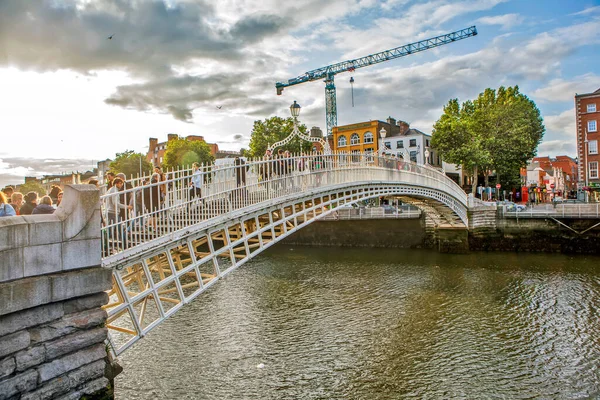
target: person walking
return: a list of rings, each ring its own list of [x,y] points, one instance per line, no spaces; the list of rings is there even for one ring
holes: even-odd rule
[[[192,165],[193,171],[191,179],[189,183],[190,188],[189,191],[189,198],[192,199],[196,197],[201,197],[202,179],[202,172],[199,167],[199,163],[195,162]]]
[[[22,206],[24,201],[24,197],[22,193],[20,192],[13,192],[10,203],[11,205],[14,209],[17,215],[21,215],[20,210]]]

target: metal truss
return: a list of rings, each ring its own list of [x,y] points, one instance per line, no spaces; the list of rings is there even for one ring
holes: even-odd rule
[[[441,189],[421,187],[411,183],[362,181],[351,184],[346,183],[317,188],[307,191],[283,196],[267,204],[263,203],[232,211],[224,218],[214,219],[172,234],[138,250],[138,252],[113,262],[113,287],[109,292],[110,302],[104,307],[108,313],[109,343],[114,354],[119,355],[161,323],[222,278],[271,246],[300,229],[346,205],[374,197],[393,195],[401,195],[434,199],[446,205],[466,222],[466,205]]]

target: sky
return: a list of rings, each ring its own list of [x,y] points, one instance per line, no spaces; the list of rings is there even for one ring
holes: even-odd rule
[[[165,141],[168,133],[200,136],[228,151],[247,147],[254,121],[277,116],[287,117],[294,99],[302,106],[299,122],[326,130],[324,83],[317,81],[288,87],[277,97],[274,82],[284,82],[304,72],[476,25],[479,35],[444,46],[335,76],[339,125],[372,120],[385,120],[389,115],[429,134],[450,98],[473,99],[487,88],[518,85],[522,92],[537,103],[547,129],[537,155],[576,155],[574,95],[600,89],[600,0],[263,0],[47,0],[0,0],[0,186],[22,183],[25,176],[90,170],[97,162],[129,149],[146,154],[149,136]]]

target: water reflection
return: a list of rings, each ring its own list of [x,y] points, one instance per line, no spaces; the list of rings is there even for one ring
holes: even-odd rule
[[[123,355],[121,361],[126,370],[116,381],[117,399],[332,399],[449,398],[587,398],[600,391],[600,354],[598,304],[600,275],[594,268],[597,258],[489,253],[450,255],[411,250],[291,248],[287,246],[274,248],[224,279]]]

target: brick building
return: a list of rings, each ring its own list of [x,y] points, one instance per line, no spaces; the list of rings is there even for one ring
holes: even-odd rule
[[[179,136],[176,134],[168,134],[167,142],[158,142],[158,139],[154,138],[149,138],[149,143],[148,152],[146,156],[148,161],[154,165],[159,166],[162,164],[164,155],[167,145],[169,141],[177,139]],[[218,145],[213,143],[206,143],[203,137],[204,136],[190,135],[183,139],[190,141],[200,141],[204,142],[211,148],[211,153],[216,159],[219,152]]]
[[[598,140],[600,137],[599,129],[600,117],[600,88],[593,93],[581,94],[575,94],[575,103],[578,153],[579,161],[579,180],[580,186],[585,185],[595,187],[600,187],[600,175],[599,171],[600,161],[600,156],[598,152]]]
[[[546,156],[533,158],[532,163],[537,163],[539,167],[543,169],[547,173],[553,176],[559,171],[563,176],[565,189],[568,192],[577,191],[577,182],[579,181],[578,168],[578,164],[576,160],[566,155],[558,156],[553,158]]]

